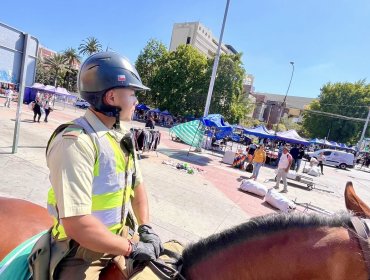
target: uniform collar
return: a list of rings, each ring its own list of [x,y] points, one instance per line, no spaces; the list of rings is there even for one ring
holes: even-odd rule
[[[104,135],[110,131],[110,129],[104,125],[100,119],[89,109],[88,109],[85,114],[85,116],[84,116],[91,126],[96,133],[99,138],[104,136]]]
[[[119,142],[126,133],[128,133],[127,129],[123,126],[122,121],[121,123],[121,130],[119,131],[112,129],[110,129],[104,125],[104,123],[89,109],[85,112],[85,117],[96,133],[99,138],[103,137],[106,133],[108,133],[112,136]]]

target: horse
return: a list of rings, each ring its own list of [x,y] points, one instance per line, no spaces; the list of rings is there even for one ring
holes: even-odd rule
[[[363,202],[357,195],[355,192],[352,182],[347,182],[344,193],[345,199],[346,208],[351,211],[353,212],[353,214],[359,217],[366,219],[370,219],[370,207]]]
[[[199,241],[186,247],[183,253],[181,274],[188,280],[205,279],[335,279],[369,279],[370,275],[367,269],[364,257],[358,238],[351,224],[351,214],[345,213],[328,216],[321,216],[314,214],[274,214],[253,218],[245,223]],[[2,226],[0,232],[1,236],[0,243],[0,261],[13,248],[28,238],[50,227],[51,221],[46,210],[40,206],[21,200],[0,198],[0,222]],[[100,279],[115,279],[126,280],[115,265],[112,264],[102,272]]]

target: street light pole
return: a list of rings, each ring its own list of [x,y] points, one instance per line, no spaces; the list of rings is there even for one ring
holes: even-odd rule
[[[360,150],[363,142],[364,137],[365,137],[366,130],[369,123],[370,117],[370,107],[368,107],[368,115],[366,120],[365,123],[360,139],[360,141],[358,143],[358,150]]]
[[[283,113],[286,106],[286,100],[291,84],[294,73],[295,67],[294,68],[294,63],[292,60],[290,63],[292,66],[292,70],[290,79],[286,93],[284,97],[283,102],[280,108],[278,116],[278,121],[276,125],[276,131],[274,132],[277,132],[278,126],[279,122],[280,124],[281,116],[281,107],[283,107]]]
[[[217,50],[216,55],[213,66],[211,78],[205,107],[203,116],[206,117],[208,116],[209,109],[213,91],[216,76],[220,55],[220,53],[223,35],[225,25],[229,6],[230,0],[227,0],[222,26]]]

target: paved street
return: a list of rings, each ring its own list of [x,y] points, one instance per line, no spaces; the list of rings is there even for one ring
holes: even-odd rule
[[[161,236],[163,240],[176,239],[185,242],[193,241],[245,221],[250,217],[270,213],[275,211],[260,198],[237,190],[241,181],[252,174],[237,170],[221,162],[222,156],[208,151],[203,153],[191,153],[187,156],[188,146],[170,140],[167,128],[160,128],[162,135],[161,143],[158,150],[158,155],[154,152],[144,153],[140,161],[149,195],[152,222]],[[0,100],[0,195],[25,199],[45,206],[47,190],[49,186],[48,175],[45,158],[45,147],[48,139],[52,132],[58,125],[83,114],[84,110],[59,106],[50,114],[48,123],[32,123],[33,113],[25,104],[22,108],[22,116],[18,153],[11,155],[11,150],[16,113],[15,104],[10,109],[2,107],[3,99]],[[345,184],[349,180],[353,181],[356,192],[365,202],[370,202],[370,173],[353,169],[345,170],[324,166],[325,175],[318,178],[313,177],[316,185],[314,190],[309,191],[303,186],[289,184],[287,197],[300,203],[309,203],[331,212],[345,210],[343,195]],[[204,170],[201,174],[190,175],[161,163],[168,160],[188,162]],[[275,176],[273,168],[262,167],[258,181],[269,187],[274,185],[273,179]],[[137,127],[144,126],[138,122],[133,122],[129,125]]]

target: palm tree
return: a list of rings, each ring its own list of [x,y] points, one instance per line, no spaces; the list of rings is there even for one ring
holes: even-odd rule
[[[63,52],[63,54],[67,59],[68,64],[71,69],[75,64],[79,64],[81,59],[77,52],[77,50],[71,47],[67,49]]]
[[[56,87],[57,85],[58,75],[65,71],[67,67],[67,58],[62,54],[53,54],[55,55],[45,58],[44,63],[45,66],[48,67],[51,72],[55,75],[54,78],[54,86]]]
[[[78,48],[80,54],[89,56],[95,53],[102,51],[102,46],[99,42],[95,37],[89,37],[81,43]]]
[[[75,72],[77,71],[76,66],[80,64],[80,57],[77,52],[77,50],[71,47],[70,47],[63,52],[63,54],[67,60],[68,65],[66,70],[67,70],[64,77],[64,87],[71,91],[74,91],[73,87],[71,84],[71,80],[75,75],[76,77]]]

